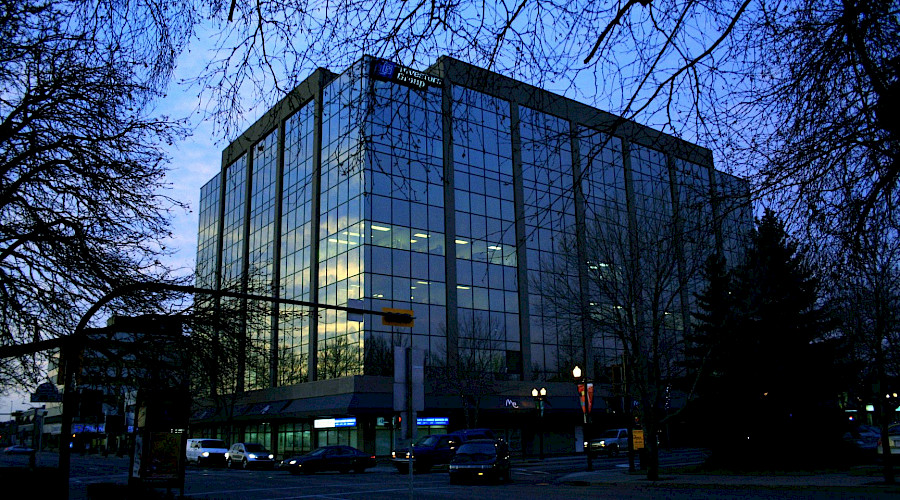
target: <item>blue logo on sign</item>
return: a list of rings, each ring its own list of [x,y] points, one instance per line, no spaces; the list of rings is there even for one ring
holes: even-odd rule
[[[386,61],[379,61],[375,66],[375,71],[377,76],[384,78],[392,78],[396,68],[396,64],[392,62]]]

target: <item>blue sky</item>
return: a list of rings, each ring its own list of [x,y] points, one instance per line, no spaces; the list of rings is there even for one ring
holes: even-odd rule
[[[173,239],[164,243],[173,253],[164,263],[182,275],[190,274],[194,267],[197,232],[197,212],[200,188],[220,169],[221,152],[230,139],[218,133],[212,123],[203,119],[203,105],[199,97],[200,89],[180,84],[181,80],[196,77],[213,57],[208,48],[223,35],[208,30],[210,25],[199,26],[190,49],[181,54],[167,97],[158,103],[158,111],[173,118],[189,116],[193,130],[190,137],[173,145],[169,150],[171,161],[167,178],[168,189],[165,194],[188,205],[191,210],[174,212],[172,222]],[[533,82],[549,90],[563,94],[589,104],[595,100],[601,83],[611,79],[616,80],[628,76],[628,64],[623,64],[618,58],[628,58],[631,52],[613,52],[608,55],[611,59],[600,64],[592,71],[581,72],[577,87],[562,74],[555,79],[541,71],[537,73],[542,82]],[[247,116],[240,117],[243,123],[235,123],[231,130],[242,131],[265,110],[258,108],[247,111]],[[427,51],[442,51],[441,40],[439,36],[435,46],[420,52],[414,69],[421,69]],[[0,397],[0,421],[10,408],[10,397]],[[617,107],[615,100],[624,97],[613,91],[612,97],[603,108],[615,111]],[[32,405],[14,397],[13,410],[27,408]],[[689,126],[684,137],[710,147],[703,139],[697,140]],[[329,48],[340,54],[346,55],[354,49],[351,43],[348,49]],[[637,121],[655,127],[652,115]],[[249,96],[245,101],[258,101],[258,96]],[[254,86],[248,85],[245,92],[255,92]],[[302,36],[290,41],[298,45]],[[344,67],[331,67],[335,71],[342,71]],[[633,14],[639,17],[643,11],[638,10]],[[575,49],[560,45],[559,49]],[[528,20],[523,18],[521,22],[528,25]],[[412,64],[408,60],[398,62]],[[435,56],[425,62],[434,61]]]

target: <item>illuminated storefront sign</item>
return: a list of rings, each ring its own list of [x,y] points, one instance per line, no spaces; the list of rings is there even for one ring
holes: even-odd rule
[[[71,431],[73,434],[88,433],[105,433],[105,424],[95,424],[73,423],[71,427]]]
[[[438,77],[422,72],[410,69],[389,61],[383,60],[376,60],[372,62],[371,75],[374,79],[402,84],[420,90],[424,90],[427,86],[440,87],[443,85],[443,80]]]
[[[356,418],[350,417],[348,418],[332,418],[318,419],[314,420],[314,428],[320,429],[325,428],[356,427]]]
[[[417,426],[435,426],[439,425],[441,426],[445,426],[449,424],[449,418],[445,417],[429,417],[425,418],[417,418]]]

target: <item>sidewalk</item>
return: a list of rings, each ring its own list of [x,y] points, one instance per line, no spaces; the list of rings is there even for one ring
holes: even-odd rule
[[[759,489],[815,489],[833,491],[877,491],[883,493],[900,493],[900,484],[886,485],[878,467],[861,467],[839,472],[832,471],[819,473],[805,472],[770,474],[712,474],[683,472],[673,473],[662,470],[658,481],[649,481],[646,477],[646,471],[629,472],[627,467],[614,469],[588,472],[573,472],[562,477],[558,480],[564,484],[589,486],[602,485],[629,485],[650,487],[679,488]]]

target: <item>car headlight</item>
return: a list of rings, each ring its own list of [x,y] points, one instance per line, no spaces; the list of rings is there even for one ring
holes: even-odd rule
[[[394,458],[396,458],[396,452],[394,451],[391,452],[391,457]]]
[[[201,456],[207,458],[205,457],[209,457],[209,452],[203,452],[201,455]]]
[[[252,453],[248,454],[248,456],[250,459],[256,459],[258,455]]]
[[[599,442],[600,446],[606,446],[605,440],[602,440]]]
[[[293,465],[297,464],[297,461],[296,460],[292,460],[288,462],[290,464],[288,465]]]
[[[588,447],[589,445],[589,444],[586,440],[584,443],[584,447]]]
[[[227,459],[230,458],[230,452],[226,452],[225,454],[225,458]]]
[[[273,454],[269,454],[268,457],[268,459],[274,459],[274,455]]]

